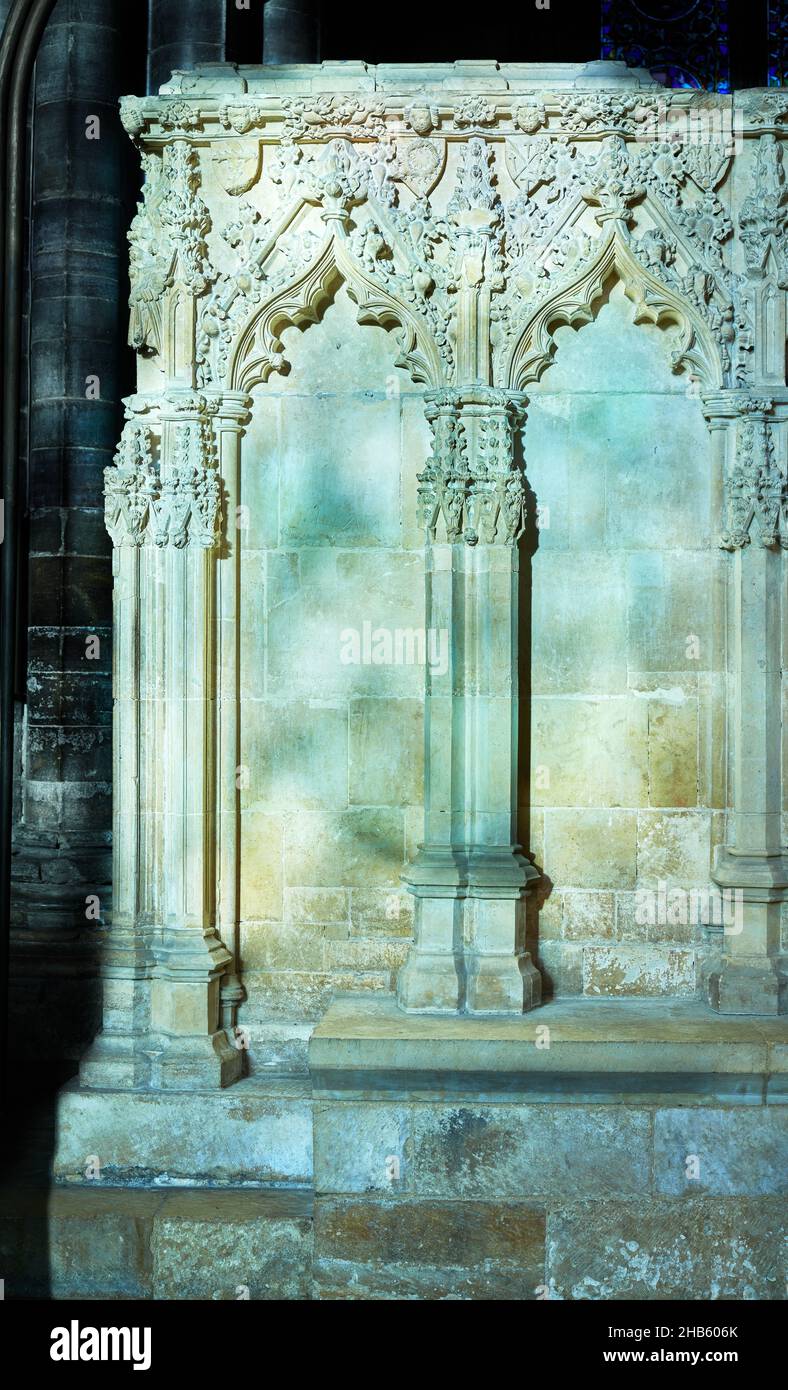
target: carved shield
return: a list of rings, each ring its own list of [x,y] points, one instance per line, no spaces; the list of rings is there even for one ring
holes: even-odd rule
[[[220,183],[227,193],[233,196],[238,196],[249,191],[260,176],[262,160],[262,147],[260,141],[249,141],[239,147],[233,140],[234,153],[229,155],[218,152],[214,157]]]
[[[418,198],[426,197],[438,183],[443,172],[446,160],[446,141],[438,139],[417,139],[404,142],[400,148],[400,155],[403,181]]]

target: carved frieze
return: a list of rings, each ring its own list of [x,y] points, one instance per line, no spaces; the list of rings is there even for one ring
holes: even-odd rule
[[[613,90],[433,87],[397,95],[388,90],[282,92],[200,89],[199,82],[156,99],[129,98],[123,105],[124,124],[141,141],[146,179],[132,231],[131,342],[146,356],[161,352],[168,296],[193,298],[195,382],[200,390],[246,390],[287,367],[282,328],[307,325],[318,317],[344,281],[361,321],[390,328],[398,341],[394,360],[430,391],[459,391],[464,403],[453,413],[431,406],[437,453],[421,478],[423,501],[453,534],[498,536],[520,493],[512,470],[474,477],[510,414],[493,415],[482,429],[464,396],[471,382],[512,393],[540,375],[552,358],[556,326],[588,322],[614,274],[623,282],[635,319],[665,326],[671,364],[708,390],[755,389],[763,369],[763,315],[784,316],[788,206],[781,141],[786,103],[772,93],[751,93],[744,99],[661,90],[638,79]],[[752,419],[742,430],[740,470],[731,481],[728,534],[775,533],[775,482],[769,467],[751,462],[771,437],[771,426]],[[437,464],[446,431],[454,439],[451,468]],[[136,504],[139,510],[152,487],[148,465]],[[772,353],[766,389],[773,390],[780,369]],[[736,161],[744,161],[744,182],[731,183]],[[733,140],[736,113],[743,113],[744,127]]]

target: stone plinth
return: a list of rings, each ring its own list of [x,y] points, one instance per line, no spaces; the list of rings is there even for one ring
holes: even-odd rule
[[[785,1074],[788,1034],[780,1021],[715,1018],[701,1005],[552,1004],[527,1019],[492,1021],[404,1016],[389,1002],[336,1001],[313,1036],[310,1053],[315,1105],[315,1296],[376,1299],[781,1298],[788,1144]]]

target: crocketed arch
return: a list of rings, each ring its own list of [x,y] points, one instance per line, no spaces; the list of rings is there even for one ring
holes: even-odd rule
[[[665,327],[672,324],[678,329],[671,355],[671,365],[674,371],[687,370],[698,378],[702,390],[715,390],[723,386],[723,367],[719,348],[705,318],[686,296],[672,289],[640,263],[635,253],[635,244],[616,227],[608,235],[594,261],[537,308],[526,324],[509,357],[505,372],[506,383],[512,389],[520,390],[540,378],[556,353],[555,330],[565,324],[576,328],[593,321],[612,280],[619,280],[634,306],[633,322]]]
[[[258,383],[265,382],[273,372],[288,369],[280,333],[289,326],[304,328],[319,321],[343,282],[357,306],[357,320],[361,325],[374,324],[387,330],[400,329],[400,339],[395,364],[406,369],[415,383],[438,388],[445,380],[444,368],[436,345],[419,313],[386,292],[367,275],[345,246],[341,237],[332,232],[319,253],[301,275],[257,306],[235,339],[229,360],[228,389],[249,392]]]

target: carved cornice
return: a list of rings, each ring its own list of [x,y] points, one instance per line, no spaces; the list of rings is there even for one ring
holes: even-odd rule
[[[770,255],[783,266],[786,211],[779,139],[755,119],[760,111],[727,97],[664,90],[622,81],[616,90],[509,87],[505,81],[474,92],[467,72],[459,88],[390,90],[245,92],[246,79],[233,73],[223,91],[213,71],[165,95],[123,103],[125,125],[142,143],[147,182],[132,233],[131,340],[142,354],[161,351],[164,304],[183,293],[195,300],[197,381],[200,386],[246,390],[287,365],[281,329],[315,322],[344,281],[358,308],[358,320],[395,330],[397,360],[416,382],[434,388],[477,378],[519,389],[540,375],[553,356],[555,327],[586,322],[606,292],[605,276],[618,275],[635,307],[635,319],[675,327],[669,346],[672,368],[688,372],[705,391],[749,385],[758,380],[757,306],[752,284]],[[733,116],[745,120],[748,160],[758,150],[752,188],[733,229],[726,183],[738,152]],[[236,211],[213,227],[200,187],[199,160],[208,161]],[[735,251],[739,233],[751,283],[742,280]]]
[[[126,97],[121,101],[121,120],[132,138],[163,139],[171,132],[247,135],[254,130],[271,142],[311,142],[341,137],[375,142],[391,133],[406,132],[423,137],[435,131],[460,139],[475,131],[498,135],[515,130],[530,135],[537,131],[588,139],[615,132],[650,142],[675,133],[678,125],[698,125],[717,112],[725,112],[730,125],[733,102],[729,95],[669,91],[654,84],[616,91],[599,87],[562,91],[519,83],[516,89],[490,91],[467,83],[406,91],[353,90],[353,78],[346,73],[347,89],[304,94],[280,92],[221,94],[172,92],[146,98]],[[753,106],[753,124],[757,123],[761,108]],[[316,70],[317,84],[323,74]]]

